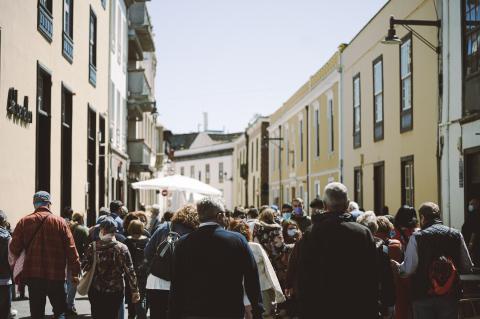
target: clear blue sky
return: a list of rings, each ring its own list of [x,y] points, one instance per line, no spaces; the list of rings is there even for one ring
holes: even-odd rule
[[[242,131],[256,112],[267,116],[279,107],[315,72],[328,60],[340,43],[348,43],[354,36],[387,1],[383,0],[153,0],[148,4],[154,28],[157,56],[156,98],[162,124],[175,133],[196,131],[199,123],[203,122],[202,112],[209,112],[209,129],[224,129],[228,132]]]

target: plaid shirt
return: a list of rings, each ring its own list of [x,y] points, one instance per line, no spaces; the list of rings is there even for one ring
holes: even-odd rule
[[[22,275],[23,279],[34,278],[39,278],[51,280],[65,280],[66,266],[71,270],[73,276],[77,276],[80,271],[79,257],[75,245],[73,237],[69,228],[64,219],[51,213],[46,207],[41,207],[31,214],[21,219],[16,226],[12,238],[10,246],[10,250],[14,255],[19,256],[26,246],[31,243],[27,251]],[[34,233],[46,217],[48,217],[43,224],[33,239]]]

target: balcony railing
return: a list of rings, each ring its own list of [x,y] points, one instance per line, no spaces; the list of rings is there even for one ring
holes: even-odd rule
[[[94,65],[90,64],[89,67],[89,82],[94,86],[96,86],[96,67]]]
[[[131,28],[135,30],[135,33],[138,38],[142,48],[146,52],[150,52],[155,51],[155,49],[152,30],[152,26],[147,8],[146,2],[136,2],[129,7],[129,19],[131,23]]]
[[[141,118],[141,114],[147,112],[152,112],[154,108],[154,100],[152,96],[151,88],[146,77],[144,69],[138,69],[136,70],[129,70],[128,77],[128,102],[129,116],[137,118]]]
[[[130,158],[130,164],[131,170],[136,171],[150,171],[154,168],[155,164],[155,156],[152,152],[149,146],[145,143],[144,139],[138,139],[134,140],[128,141],[128,154]]]
[[[38,12],[37,23],[38,23],[37,27],[41,34],[50,42],[52,41],[53,33],[53,18],[50,12],[40,3],[38,5]]]
[[[73,42],[71,38],[65,33],[63,33],[63,55],[71,64],[73,61]]]

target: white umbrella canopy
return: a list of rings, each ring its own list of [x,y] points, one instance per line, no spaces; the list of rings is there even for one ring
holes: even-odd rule
[[[132,188],[136,189],[147,190],[158,190],[179,191],[183,191],[201,194],[211,196],[219,196],[223,195],[221,191],[209,185],[192,178],[180,175],[174,175],[170,176],[162,177],[139,182],[132,183]]]

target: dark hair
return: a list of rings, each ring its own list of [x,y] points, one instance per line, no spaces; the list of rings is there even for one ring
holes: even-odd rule
[[[115,200],[111,202],[109,208],[110,206],[110,212],[112,213],[116,213],[120,210],[123,205],[123,203],[119,200]]]
[[[436,204],[432,202],[426,202],[421,205],[421,206],[419,210],[419,215],[424,217],[424,219],[428,221],[432,221],[441,219],[441,215],[439,206]]]
[[[117,228],[117,224],[116,223],[112,217],[108,216],[101,221],[99,227],[105,231],[107,233],[112,234],[110,233],[115,233]]]
[[[284,210],[282,209],[287,209],[292,210],[293,208],[290,204],[286,203],[283,204],[281,209]]]
[[[66,206],[65,208],[64,206],[63,213],[62,217],[65,218],[71,219],[72,218],[73,210],[70,206]]]
[[[162,219],[163,221],[167,221],[167,222],[171,221],[172,217],[173,217],[174,213],[170,211],[167,211],[163,214]]]
[[[139,218],[137,214],[137,212],[130,212],[125,216],[123,224],[125,232],[126,231],[129,235],[129,227],[130,223],[134,220],[139,220]]]
[[[250,218],[254,219],[258,218],[259,215],[259,211],[255,208],[250,208],[248,211],[247,216]]]
[[[395,228],[399,229],[403,227],[408,228],[414,228],[418,225],[418,221],[416,212],[414,208],[406,205],[400,207],[395,217],[394,224]]]
[[[249,227],[244,221],[238,220],[233,220],[230,222],[229,229],[230,231],[237,232],[243,235],[249,243],[252,239],[252,235],[250,231]]]
[[[310,208],[316,209],[320,209],[320,210],[324,209],[325,206],[323,201],[320,198],[316,197],[309,203]]]
[[[245,211],[243,207],[240,207],[238,206],[234,208],[233,215],[234,218],[242,218],[243,215],[243,219],[244,218],[246,214],[245,215]]]

